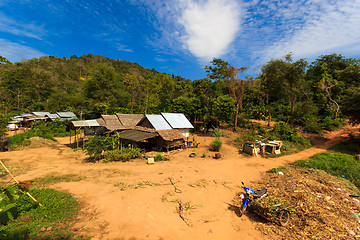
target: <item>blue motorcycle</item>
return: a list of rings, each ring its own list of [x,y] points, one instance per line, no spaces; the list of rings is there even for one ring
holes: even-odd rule
[[[246,187],[244,183],[242,181],[243,189],[245,190],[245,194],[241,194],[240,193],[239,198],[242,199],[242,203],[239,209],[239,216],[241,217],[248,207],[254,204],[254,202],[266,196],[267,196],[267,189],[264,189],[255,191],[251,189]]]
[[[244,194],[240,194],[238,198],[242,199],[242,203],[238,210],[238,216],[241,217],[247,209],[250,206],[254,212],[260,216],[270,221],[275,222],[283,226],[287,225],[290,219],[290,213],[288,209],[284,206],[280,204],[277,204],[273,206],[268,206],[265,211],[260,205],[262,204],[257,204],[256,202],[263,198],[267,196],[268,192],[267,189],[264,189],[255,191],[251,189],[246,187],[242,181],[243,188],[245,192]]]

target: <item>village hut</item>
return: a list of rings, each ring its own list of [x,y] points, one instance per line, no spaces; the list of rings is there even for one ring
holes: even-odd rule
[[[110,132],[117,130],[124,129],[124,127],[122,123],[120,122],[119,118],[115,115],[101,115],[101,117],[98,121],[100,125],[101,126],[105,127]]]
[[[147,149],[151,149],[155,146],[154,143],[154,139],[160,135],[154,131],[150,131],[137,129],[127,129],[129,130],[125,130],[118,133],[118,136],[120,140],[120,144],[121,148],[127,147],[131,146],[131,147]]]
[[[116,115],[123,126],[131,126],[133,127],[139,124],[139,122],[145,118],[144,114],[121,114],[117,113]]]
[[[163,117],[162,115],[145,115],[145,118],[141,120],[137,126],[146,127],[144,128],[149,128],[157,130],[164,130],[173,129]]]
[[[184,137],[188,138],[190,134],[190,129],[193,129],[194,127],[186,117],[183,113],[161,113],[161,114],[163,117],[173,129],[177,129],[182,133]]]
[[[48,120],[53,121],[58,120],[56,119],[60,119],[60,116],[59,115],[55,113],[54,114],[48,113],[50,114],[47,114],[44,116],[48,118]]]
[[[165,149],[168,151],[170,149],[182,147],[182,146],[184,142],[184,137],[182,133],[179,130],[175,129],[167,129],[165,130],[158,130],[157,132],[159,135],[160,136],[155,139],[155,142],[157,150]]]
[[[60,118],[62,120],[70,120],[77,119],[77,116],[72,112],[58,112],[56,113]]]
[[[51,113],[47,112],[32,112],[31,114],[35,116],[42,117],[47,117],[45,116],[50,114]]]
[[[26,113],[18,116],[11,117],[10,119],[12,120],[11,123],[13,123],[23,127],[28,128],[32,127],[32,126],[35,121],[39,121],[42,120],[44,121],[48,118],[42,115],[36,115],[33,113]],[[38,113],[37,111],[36,113]]]

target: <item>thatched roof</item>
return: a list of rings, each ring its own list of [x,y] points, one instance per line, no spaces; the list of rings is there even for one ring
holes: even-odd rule
[[[116,115],[123,126],[136,126],[144,117],[144,115],[142,114],[121,114],[117,113]]]
[[[184,139],[184,137],[179,130],[175,129],[170,129],[166,130],[158,130],[157,133],[166,141],[172,141],[177,140]]]
[[[104,127],[105,127],[111,131],[124,128],[123,126],[116,115],[103,115],[100,117],[104,120],[105,124]]]
[[[138,130],[146,132],[157,132],[157,130],[150,128],[138,126],[134,126],[136,127],[132,127],[132,129]]]

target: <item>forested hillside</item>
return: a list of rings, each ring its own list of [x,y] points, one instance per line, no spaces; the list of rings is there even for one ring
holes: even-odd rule
[[[224,61],[216,58],[203,70],[208,72],[208,78],[194,80],[194,81],[144,68],[136,63],[111,59],[101,56],[88,54],[80,57],[75,56],[59,58],[52,56],[46,56],[17,63],[11,63],[1,56],[0,63],[0,117],[3,126],[10,117],[24,112],[43,111],[55,112],[60,111],[72,111],[87,118],[94,117],[88,113],[110,114],[118,112],[123,113],[140,113],[183,112],[193,121],[195,117],[203,117],[216,116],[220,121],[240,125],[245,118],[281,120],[304,127],[306,131],[315,132],[341,125],[344,118],[351,117],[354,121],[359,120],[360,98],[360,67],[358,59],[351,59],[337,54],[321,56],[311,64],[302,59],[294,62],[289,54],[283,59],[274,59],[264,65],[261,70],[261,75],[254,79],[250,77],[240,81],[238,75],[247,68],[234,68]],[[238,114],[238,120],[234,119]]]

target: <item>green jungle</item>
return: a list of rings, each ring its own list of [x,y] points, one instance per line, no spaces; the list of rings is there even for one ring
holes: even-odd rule
[[[72,111],[83,119],[95,118],[101,114],[126,113],[140,113],[183,112],[192,122],[196,118],[203,120],[213,116],[221,122],[241,127],[244,119],[255,119],[283,121],[301,127],[308,132],[319,133],[324,129],[330,130],[342,125],[344,120],[349,118],[353,122],[360,122],[360,68],[359,59],[353,59],[335,54],[321,56],[311,63],[303,59],[293,61],[291,53],[280,59],[274,59],[262,66],[260,75],[255,78],[245,75],[244,79],[240,79],[246,72],[246,67],[235,68],[224,60],[215,58],[204,69],[209,77],[201,79],[191,80],[145,68],[136,63],[112,59],[102,56],[88,54],[80,57],[75,56],[59,58],[50,55],[11,64],[5,57],[0,57],[0,126],[4,128],[10,117],[22,113],[36,111],[56,112],[61,111]]]

